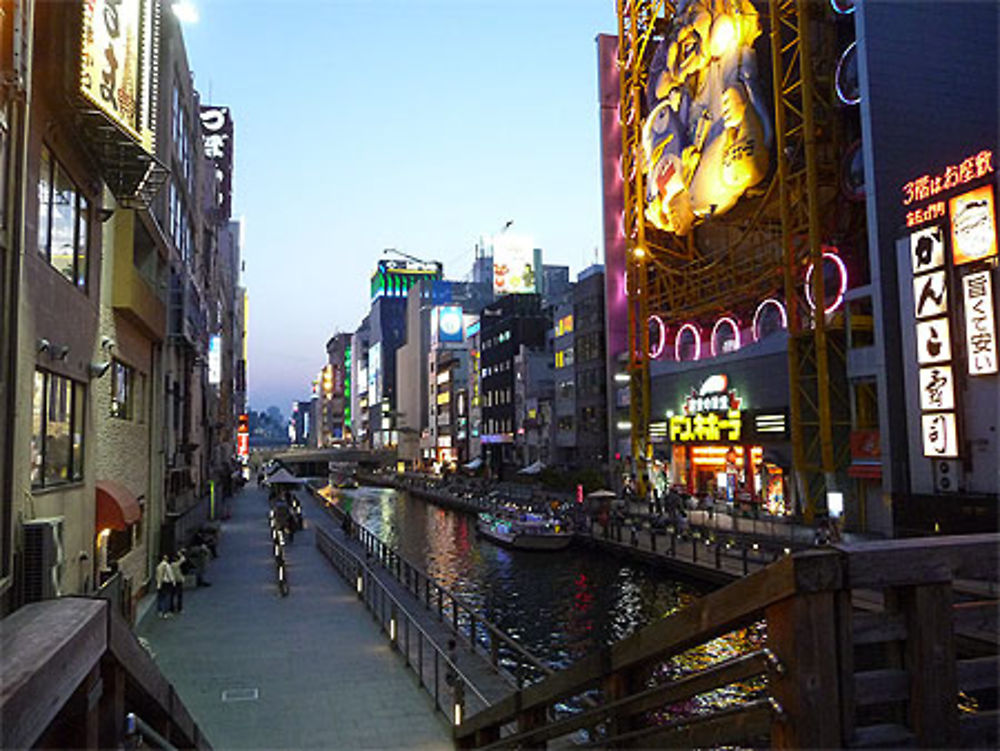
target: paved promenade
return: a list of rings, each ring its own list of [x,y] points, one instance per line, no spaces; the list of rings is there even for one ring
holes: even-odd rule
[[[234,498],[232,518],[223,523],[218,559],[210,561],[206,577],[213,586],[185,590],[183,614],[166,620],[157,618],[155,606],[149,607],[135,631],[149,642],[158,663],[215,749],[353,749],[376,748],[441,749],[453,747],[446,718],[433,712],[433,704],[372,622],[371,616],[316,549],[310,523],[286,549],[291,593],[284,599],[278,595],[267,522],[266,494],[251,485]]]

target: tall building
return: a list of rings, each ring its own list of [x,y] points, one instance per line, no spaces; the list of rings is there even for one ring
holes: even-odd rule
[[[729,45],[683,72],[737,82],[746,99],[737,126],[712,116],[720,92],[689,79],[671,90],[670,46],[690,33],[690,3],[682,3],[659,19],[643,17],[647,4],[621,5],[623,23],[651,24],[652,55],[640,60],[610,37],[598,37],[604,179],[607,343],[611,444],[641,485],[649,463],[662,458],[672,481],[687,489],[791,513],[842,516],[846,529],[886,535],[996,529],[997,390],[995,156],[998,144],[997,4],[972,2],[942,4],[832,3],[783,5],[781,22],[746,1],[706,10],[717,17],[738,8],[742,21]],[[912,127],[925,117],[927,102],[944,102],[926,127]],[[638,102],[645,104],[632,118],[620,100]],[[679,163],[687,180],[669,179]],[[694,112],[709,113],[702,123],[688,118]],[[800,47],[800,31],[812,42]]]
[[[351,334],[337,333],[326,344],[328,362],[324,369],[319,396],[321,407],[320,427],[322,435],[318,443],[323,446],[338,445],[350,440],[351,428],[351,371],[352,357]]]
[[[367,360],[368,381],[367,398],[368,423],[373,448],[393,447],[398,444],[396,388],[396,351],[406,340],[406,300],[410,288],[423,279],[441,279],[442,269],[440,262],[428,263],[410,260],[380,260],[371,279],[371,308],[369,314],[369,344]]]
[[[553,321],[552,325],[554,362],[553,410],[554,438],[550,462],[565,466],[575,465],[577,453],[576,390],[575,341],[574,329],[575,322],[572,298],[568,295],[553,306]]]
[[[367,315],[351,337],[351,377],[352,387],[350,405],[352,420],[352,437],[355,444],[371,447],[371,439],[368,420],[368,354],[370,342],[370,332],[369,317]]]
[[[574,384],[572,405],[574,412],[575,451],[573,464],[579,467],[591,467],[605,474],[609,467],[607,419],[607,383],[604,290],[606,285],[602,266],[594,265],[580,272],[571,292],[572,314],[570,321],[573,339],[573,364]],[[557,368],[557,394],[561,379]]]
[[[231,414],[234,373],[220,362],[218,392],[211,393],[207,301],[221,314],[215,322],[222,328],[234,309],[236,261],[217,246],[217,218],[205,209],[212,171],[203,154],[197,97],[186,62],[180,28],[160,2],[136,0],[115,4],[100,0],[92,3],[19,3],[0,12],[0,72],[6,83],[0,93],[0,251],[0,328],[0,416],[7,427],[0,439],[0,588],[3,613],[45,596],[89,593],[115,578],[127,614],[149,586],[153,563],[206,517],[208,481],[217,461],[232,450],[231,432],[218,425]],[[104,66],[109,60],[122,62],[111,86]],[[63,550],[65,555],[45,561],[44,550]]]
[[[483,309],[480,319],[481,358],[480,362],[482,411],[481,436],[484,459],[492,476],[501,477],[518,466],[514,448],[516,421],[514,397],[515,387],[515,357],[521,350],[522,345],[534,350],[544,350],[549,322],[541,307],[540,297],[535,294],[507,294]]]

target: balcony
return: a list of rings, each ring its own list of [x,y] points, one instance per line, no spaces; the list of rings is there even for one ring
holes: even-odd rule
[[[115,310],[140,328],[147,337],[154,341],[162,341],[166,334],[167,315],[165,301],[151,279],[157,274],[157,255],[153,241],[143,224],[136,221],[136,213],[123,211],[115,215],[113,252],[112,303]],[[144,275],[140,265],[152,267]]]

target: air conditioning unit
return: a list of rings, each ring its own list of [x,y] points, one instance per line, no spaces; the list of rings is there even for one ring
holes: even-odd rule
[[[23,524],[24,536],[24,602],[32,602],[57,597],[62,594],[60,584],[65,562],[63,543],[63,517],[54,517],[31,520]]]

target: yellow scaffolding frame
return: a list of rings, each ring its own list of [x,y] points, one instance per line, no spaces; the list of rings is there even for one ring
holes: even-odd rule
[[[841,319],[811,314],[800,279],[808,265],[823,269],[821,214],[836,188],[836,147],[829,149],[832,129],[818,139],[818,123],[830,124],[832,105],[814,79],[810,29],[810,0],[769,0],[777,162],[775,177],[760,196],[747,196],[725,217],[713,221],[712,254],[702,252],[693,232],[684,239],[646,225],[641,145],[642,105],[653,37],[676,9],[669,0],[618,0],[620,100],[619,115],[622,135],[623,227],[628,247],[627,276],[631,443],[639,495],[647,493],[647,464],[653,453],[650,435],[649,314],[652,309],[674,320],[690,318],[761,299],[783,288],[788,312],[791,439],[799,492],[808,520],[822,508],[835,471],[845,463],[849,409]],[[812,274],[812,299],[824,301],[823,273]],[[821,40],[830,35],[815,24],[812,31]]]

